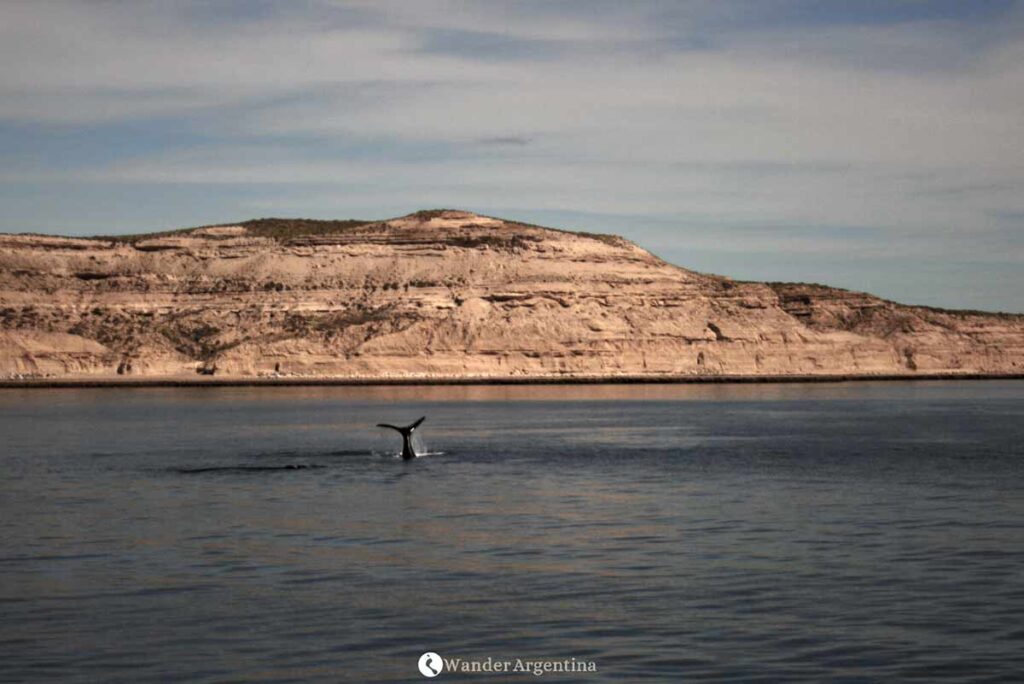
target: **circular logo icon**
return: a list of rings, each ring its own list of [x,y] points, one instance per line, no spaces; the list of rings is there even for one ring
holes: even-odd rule
[[[426,677],[431,678],[435,677],[440,674],[443,668],[443,662],[441,658],[437,653],[431,652],[426,652],[420,656],[418,663],[418,667],[421,674]]]

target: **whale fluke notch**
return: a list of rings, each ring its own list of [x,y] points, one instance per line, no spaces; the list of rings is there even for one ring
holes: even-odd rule
[[[389,424],[377,424],[377,427],[389,428],[397,431],[403,436],[403,447],[401,457],[405,460],[410,460],[417,457],[412,444],[412,433],[425,421],[425,416],[407,426],[401,427]]]

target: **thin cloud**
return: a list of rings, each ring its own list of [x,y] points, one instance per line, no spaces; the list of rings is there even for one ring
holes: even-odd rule
[[[497,136],[493,137],[488,137],[480,138],[475,141],[476,144],[486,146],[501,146],[524,147],[530,144],[531,140],[529,137],[521,136]]]

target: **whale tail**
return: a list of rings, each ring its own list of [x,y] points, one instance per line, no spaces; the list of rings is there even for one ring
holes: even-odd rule
[[[408,426],[402,427],[389,424],[377,424],[377,427],[389,428],[395,430],[404,435],[412,433],[417,427],[424,422],[426,416],[424,416]]]
[[[416,454],[412,444],[412,433],[425,421],[425,415],[413,423],[407,426],[402,427],[389,424],[377,424],[377,427],[389,428],[397,431],[403,436],[403,448],[401,456],[405,460],[416,458]]]

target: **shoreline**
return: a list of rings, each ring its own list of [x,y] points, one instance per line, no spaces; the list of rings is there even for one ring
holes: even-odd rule
[[[318,386],[443,386],[528,385],[701,384],[770,384],[966,380],[972,381],[1024,379],[1024,372],[1008,374],[962,373],[884,374],[869,375],[849,374],[780,375],[633,376],[513,377],[259,377],[234,376],[212,377],[160,376],[132,378],[112,377],[85,377],[6,379],[0,380],[0,389],[115,388],[177,387]]]

